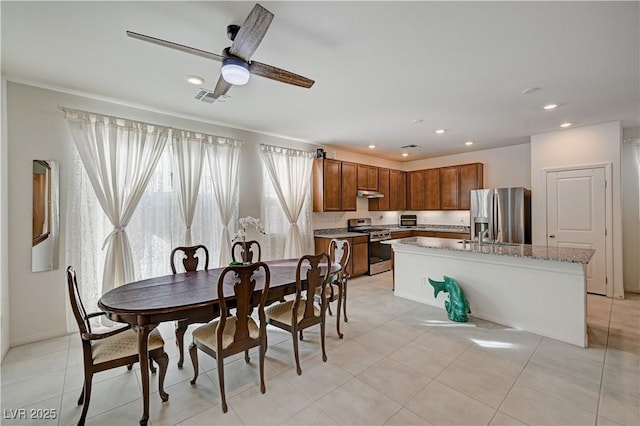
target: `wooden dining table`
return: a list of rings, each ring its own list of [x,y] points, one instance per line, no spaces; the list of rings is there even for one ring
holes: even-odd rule
[[[149,419],[149,368],[144,368],[149,364],[148,345],[149,333],[162,322],[186,319],[203,319],[204,323],[219,315],[219,298],[217,287],[218,279],[224,268],[211,269],[156,277],[134,282],[117,287],[104,294],[98,302],[98,307],[105,312],[107,317],[113,321],[130,324],[137,333],[140,368],[143,394],[143,414],[139,424],[146,425]],[[270,283],[267,301],[271,303],[281,300],[285,296],[296,292],[296,270],[298,259],[266,261],[270,272]],[[223,296],[228,306],[234,306],[233,274],[227,274],[223,288]],[[256,286],[253,303],[257,306],[264,283],[262,269],[255,274]],[[339,264],[333,263],[329,271],[332,276],[338,273],[341,268]],[[326,264],[320,268],[326,271]],[[302,281],[303,288],[307,281]],[[307,274],[301,273],[302,278]]]

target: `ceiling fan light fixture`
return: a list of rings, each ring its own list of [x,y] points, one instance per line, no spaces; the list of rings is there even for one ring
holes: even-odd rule
[[[227,83],[234,85],[245,85],[249,80],[250,74],[248,64],[242,60],[237,58],[224,58],[221,70],[222,76]]]

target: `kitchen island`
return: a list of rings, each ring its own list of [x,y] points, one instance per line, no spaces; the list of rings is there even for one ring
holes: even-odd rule
[[[586,281],[587,265],[595,250],[571,248],[558,248],[520,244],[480,244],[442,238],[411,237],[386,242],[392,245],[394,253],[394,283],[396,296],[443,308],[447,295],[442,292],[436,298],[427,278],[442,281],[444,275],[455,278],[465,293],[470,305],[471,315],[480,318],[584,347],[588,345],[586,330]]]

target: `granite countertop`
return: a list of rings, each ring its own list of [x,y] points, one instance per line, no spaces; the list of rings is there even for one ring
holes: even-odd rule
[[[400,227],[396,224],[383,224],[379,225],[372,225],[373,228],[384,228],[388,229],[392,232],[418,230],[442,232],[461,233],[470,233],[470,227],[459,225],[448,225],[426,224],[420,224],[414,227]],[[330,228],[328,229],[317,229],[313,232],[315,237],[332,238],[345,238],[358,236],[362,236],[362,233],[348,232],[347,228]]]
[[[426,237],[408,237],[408,238],[389,240],[382,242],[386,244],[396,244],[417,247],[441,249],[446,250],[505,256],[543,260],[585,264],[589,262],[596,250],[589,249],[567,248],[557,248],[553,247],[523,244],[514,244],[510,243],[502,244],[492,244],[484,243],[480,245],[476,243],[464,243],[460,240],[454,239]]]

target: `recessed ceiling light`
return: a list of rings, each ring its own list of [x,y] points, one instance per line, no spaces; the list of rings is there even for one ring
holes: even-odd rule
[[[532,88],[528,88],[522,91],[522,94],[527,95],[535,93],[541,90],[539,87],[530,87]]]
[[[414,124],[418,124],[423,122],[425,120],[421,119],[416,119],[411,122]]]
[[[403,157],[407,157],[409,154],[405,152],[403,153],[402,154]]]
[[[439,130],[435,130],[436,135],[437,134],[441,134],[445,133],[446,129],[437,129]]]
[[[376,146],[372,144],[368,146],[370,149],[375,149],[376,147]]]
[[[560,127],[565,128],[572,126],[572,123],[570,122],[565,122],[561,124]]]
[[[206,81],[201,77],[193,75],[188,75],[186,78],[187,82],[194,85],[201,85]]]
[[[544,106],[543,109],[548,110],[552,110],[558,107],[558,105],[556,104],[548,104]]]
[[[467,141],[466,140],[465,145],[469,146],[474,144],[474,142],[472,141]]]

